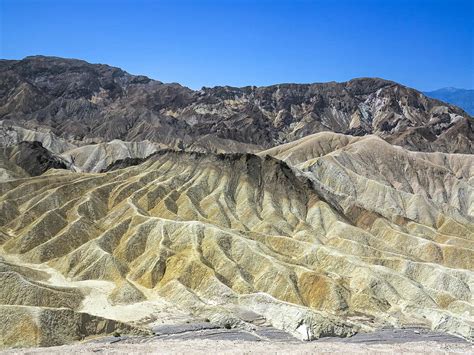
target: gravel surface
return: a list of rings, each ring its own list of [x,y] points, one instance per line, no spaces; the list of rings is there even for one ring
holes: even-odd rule
[[[14,349],[3,352],[1,354],[100,354],[208,354],[212,353],[227,354],[237,354],[288,353],[295,354],[318,353],[354,353],[358,354],[387,353],[427,354],[432,353],[451,353],[474,354],[474,345],[462,339],[447,334],[435,332],[420,328],[396,329],[384,329],[368,334],[358,334],[350,338],[325,338],[311,342],[305,342],[297,340],[286,333],[270,327],[261,327],[252,333],[238,329],[223,329],[209,323],[193,323],[187,324],[157,326],[153,329],[157,335],[146,337],[105,337],[71,345],[46,348]]]

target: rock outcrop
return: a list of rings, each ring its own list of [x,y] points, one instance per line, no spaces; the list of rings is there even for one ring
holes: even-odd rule
[[[108,296],[112,303],[137,302],[154,295],[213,322],[251,328],[240,315],[244,311],[258,313],[274,326],[303,339],[313,339],[327,335],[347,336],[376,326],[421,324],[472,339],[472,289],[474,282],[474,222],[472,172],[473,155],[411,152],[391,145],[376,136],[354,137],[331,133],[321,133],[256,155],[248,154],[209,154],[193,152],[158,151],[139,165],[98,174],[51,172],[46,175],[0,183],[0,227],[8,236],[3,239],[4,254],[32,264],[45,263],[72,281],[102,280],[116,285],[116,290]]]
[[[67,161],[45,149],[40,142],[30,142],[24,141],[15,145],[7,147],[0,148],[0,164],[7,173],[8,177],[10,174],[22,176],[25,172],[27,176],[35,176],[40,175],[50,169],[67,169],[70,165]]]
[[[102,318],[78,311],[87,293],[87,288],[53,286],[49,281],[51,275],[43,271],[0,259],[0,313],[0,348],[9,347],[44,346],[62,345],[74,341],[82,340],[88,337],[117,333],[142,335],[149,334],[148,330],[135,327],[113,320]]]
[[[129,334],[144,335],[150,333],[119,322],[89,315],[90,314],[75,312],[69,309],[20,306],[6,306],[0,305],[0,313],[2,317],[2,321],[0,324],[0,348],[11,347],[29,347],[62,345],[70,342],[82,340],[88,337],[101,335],[122,334]]]
[[[358,135],[375,134],[392,143],[415,150],[472,153],[474,136],[471,117],[459,108],[427,97],[420,92],[389,81],[375,78],[355,79],[344,83],[282,84],[266,87],[214,87],[194,91],[178,84],[166,84],[141,76],[133,76],[119,69],[104,65],[96,65],[78,60],[38,56],[17,61],[5,60],[0,62],[0,119],[31,129],[48,130],[73,144],[78,141],[90,143],[108,142],[115,139],[126,141],[149,141],[177,149],[192,148],[213,152],[224,152],[228,149],[250,152],[262,147],[266,148],[292,141],[317,132],[328,131]]]

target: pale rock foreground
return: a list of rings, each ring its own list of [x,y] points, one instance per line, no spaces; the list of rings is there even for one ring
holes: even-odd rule
[[[0,182],[0,240],[4,261],[1,273],[10,291],[0,295],[2,318],[14,311],[31,316],[32,312],[70,312],[72,320],[81,312],[91,314],[92,330],[62,337],[65,342],[123,327],[120,321],[135,324],[124,331],[145,332],[134,325],[145,323],[125,312],[127,306],[168,303],[218,324],[252,330],[253,324],[244,315],[250,312],[261,316],[275,327],[307,340],[333,335],[344,337],[384,325],[401,326],[415,324],[473,339],[474,236],[473,177],[474,158],[470,155],[410,152],[372,136],[359,138],[329,133],[320,133],[255,155],[249,154],[211,154],[159,151],[142,164],[103,173],[74,173],[53,169],[40,176]],[[19,323],[15,338],[7,338],[2,334],[1,345],[53,345],[59,341],[41,342]],[[111,328],[97,327],[95,317],[111,318]]]
[[[226,354],[342,354],[379,354],[383,353],[400,354],[471,354],[474,350],[470,343],[442,343],[430,341],[423,341],[399,343],[365,343],[325,342],[266,342],[246,341],[206,340],[193,339],[195,340],[160,340],[150,343],[129,343],[115,342],[111,344],[76,344],[45,348],[28,349],[28,354],[94,354],[99,353],[104,354],[183,354],[187,353],[207,355],[211,353]],[[19,354],[18,350],[5,351],[5,354]]]

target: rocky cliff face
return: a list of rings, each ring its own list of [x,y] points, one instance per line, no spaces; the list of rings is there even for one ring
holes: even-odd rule
[[[256,146],[269,147],[288,142],[322,131],[330,131],[355,135],[376,134],[388,141],[414,150],[468,153],[473,151],[472,143],[474,136],[471,117],[460,109],[427,97],[417,91],[389,81],[373,78],[356,79],[343,83],[305,84],[284,84],[265,87],[215,87],[194,91],[177,84],[166,84],[141,76],[133,76],[117,68],[74,60],[49,57],[29,57],[19,61],[0,61],[0,119],[12,121],[28,128],[45,127],[69,141],[78,140],[82,142],[105,142],[114,139],[129,141],[148,140],[175,148],[189,148],[199,140],[202,149],[210,151],[219,150],[210,142],[214,141],[237,145],[241,151],[254,151]]]

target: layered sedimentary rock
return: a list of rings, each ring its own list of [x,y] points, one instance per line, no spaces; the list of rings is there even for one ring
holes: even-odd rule
[[[118,140],[114,140],[110,142],[86,145],[64,152],[61,156],[71,164],[82,171],[91,172],[99,172],[117,161],[129,158],[136,159],[144,159],[159,150],[165,148],[165,146],[147,141],[135,142],[125,142]]]
[[[32,130],[23,128],[13,124],[9,121],[0,121],[0,146],[4,147],[13,146],[25,141],[28,142],[40,142],[44,148],[55,154],[60,154],[68,150],[76,148],[76,145],[69,142],[64,139],[60,138],[54,134],[48,129],[42,129]]]
[[[135,328],[119,322],[90,315],[86,313],[80,313],[64,308],[54,308],[19,306],[8,306],[0,305],[0,312],[3,321],[0,324],[0,347],[54,346],[76,341],[82,340],[87,337],[101,335],[126,333],[139,335],[148,334],[149,332]]]
[[[111,333],[149,334],[148,326],[165,314],[189,313],[218,325],[253,331],[257,321],[282,329],[301,339],[310,340],[325,336],[347,336],[385,326],[421,325],[470,339],[474,338],[474,167],[472,118],[459,108],[428,98],[417,91],[383,79],[355,79],[344,83],[204,88],[198,91],[129,74],[117,68],[52,57],[30,57],[20,61],[0,61],[0,284],[0,346],[48,346]]]
[[[77,312],[88,292],[86,288],[55,286],[47,282],[50,277],[49,273],[14,262],[8,262],[0,258],[0,318],[0,347],[50,346],[59,345],[93,336],[124,333],[140,335],[149,334],[148,330],[134,327],[114,320],[106,319],[81,312]]]
[[[420,324],[469,338],[473,336],[474,237],[473,174],[474,159],[472,155],[412,152],[391,145],[376,136],[356,137],[330,133],[322,133],[257,154],[209,154],[161,150],[140,164],[103,173],[71,173],[56,169],[43,176],[0,183],[0,224],[3,255],[30,265],[46,265],[73,282],[96,280],[113,284],[115,289],[106,297],[113,304],[141,302],[157,297],[214,322],[252,329],[242,314],[252,312],[260,315],[275,327],[285,330],[302,339],[312,339],[327,335],[347,336],[379,326]],[[59,292],[50,278],[48,286],[51,292]],[[23,282],[19,275],[11,285]]]
[[[66,165],[67,169],[74,171],[93,172],[99,172],[116,163],[128,159],[144,159],[161,149],[174,148],[164,144],[147,140],[128,142],[116,139],[109,142],[97,143],[91,143],[87,140],[81,141],[76,140],[68,141],[52,133],[50,129],[43,128],[32,130],[14,125],[7,121],[0,121],[0,148],[7,148],[0,151],[1,161],[11,160],[10,151],[21,148],[26,151],[27,147],[36,147],[32,150],[41,151],[41,156],[50,156]],[[261,150],[260,146],[218,138],[211,135],[207,135],[200,138],[190,144],[185,150],[190,151],[224,153],[241,152],[257,152]],[[4,179],[14,172],[5,166],[2,171],[10,170],[3,173]],[[40,169],[32,175],[41,173],[48,169]],[[44,165],[50,168],[55,166],[49,165]],[[32,152],[36,157],[39,153]],[[36,161],[33,165],[37,167]]]
[[[427,97],[420,92],[390,81],[374,78],[355,79],[344,83],[282,84],[265,87],[225,87],[205,88],[195,91],[177,84],[166,84],[141,76],[133,76],[120,69],[104,65],[96,65],[78,60],[39,56],[16,60],[0,60],[0,119],[35,130],[47,130],[74,144],[78,142],[97,143],[119,139],[125,141],[149,141],[163,144],[175,149],[194,148],[212,152],[223,152],[229,149],[251,152],[257,147],[270,147],[322,131],[331,131],[356,135],[376,134],[390,142],[414,150],[472,153],[474,136],[471,117],[459,108]]]
[[[50,169],[62,169],[75,170],[75,168],[70,162],[58,155],[51,152],[42,146],[41,142],[35,141],[31,142],[27,141],[23,141],[19,143],[5,147],[0,147],[0,181],[4,181],[19,178],[24,178],[41,175]]]

